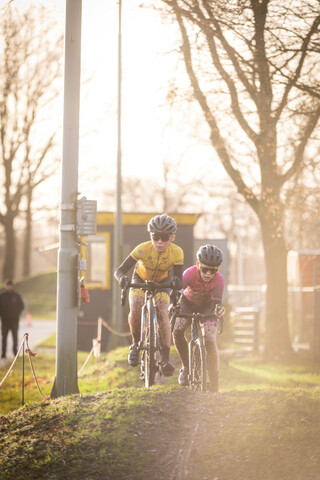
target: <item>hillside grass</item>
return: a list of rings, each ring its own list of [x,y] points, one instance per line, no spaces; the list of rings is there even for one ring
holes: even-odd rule
[[[237,357],[226,354],[222,356],[220,375],[220,393],[216,395],[198,393],[178,386],[177,381],[180,365],[176,351],[172,348],[171,358],[176,367],[174,376],[147,390],[139,379],[139,369],[130,367],[127,362],[128,347],[122,347],[100,355],[99,359],[92,356],[78,379],[79,394],[44,400],[35,383],[27,354],[24,358],[24,406],[22,406],[22,357],[18,359],[14,369],[0,390],[0,480],[46,480],[159,480],[165,478],[171,480],[320,480],[320,364],[305,353],[301,353],[289,360],[271,362],[259,357]],[[23,296],[34,318],[54,318],[56,302],[56,271],[17,282],[16,288]],[[35,348],[37,354],[32,360],[39,386],[44,397],[50,397],[55,374],[55,348],[56,338],[55,333]],[[78,371],[88,358],[88,352],[77,352]],[[8,370],[8,365],[0,369],[0,382]]]
[[[22,406],[22,357],[18,359],[14,369],[0,390],[0,480],[159,480],[165,478],[169,480],[320,480],[320,364],[304,352],[288,360],[271,362],[259,357],[239,357],[223,355],[220,373],[220,393],[204,395],[178,386],[177,381],[180,364],[176,351],[172,348],[171,358],[176,367],[175,375],[146,390],[139,378],[139,370],[127,364],[128,347],[122,347],[100,355],[99,359],[92,356],[78,378],[79,393],[51,400],[50,396],[55,374],[55,348],[56,338],[55,333],[35,348],[37,355],[31,359],[44,400],[34,381],[27,354],[24,358],[24,406]],[[33,318],[55,318],[57,272],[49,272],[16,283],[16,288],[22,295]],[[78,371],[88,358],[88,352],[77,352]],[[0,382],[8,370],[8,365],[0,369]]]
[[[245,357],[235,358],[222,356],[220,376],[220,392],[227,392],[231,390],[245,391],[250,390],[265,390],[271,388],[293,389],[297,388],[312,389],[320,389],[320,366],[317,361],[306,355],[301,354],[294,359],[280,362],[266,362],[260,357]],[[142,387],[142,383],[139,379],[139,372],[137,368],[130,367],[127,362],[128,347],[120,347],[107,353],[102,352],[99,359],[91,355],[88,362],[78,378],[78,386],[81,394],[103,392],[112,388]],[[55,333],[38,345],[34,352],[39,351],[32,361],[37,380],[41,391],[45,397],[50,395],[55,373]],[[22,388],[23,360],[20,356],[12,372],[0,390],[0,414],[5,414],[20,407],[22,399]],[[24,403],[41,401],[42,397],[37,388],[29,362],[28,355],[25,355],[24,364]],[[172,348],[171,358],[176,368],[174,375],[165,379],[166,385],[176,385],[180,366],[176,350]],[[78,372],[88,358],[89,352],[77,352]],[[0,368],[0,381],[4,377],[10,365]]]
[[[319,440],[320,400],[319,392],[270,389],[266,392],[260,390],[243,392],[233,391],[222,393],[213,398],[170,386],[157,386],[148,390],[134,388],[114,389],[101,393],[65,397],[43,404],[32,404],[1,418],[1,479],[75,479],[79,480],[102,479],[132,479],[189,478],[195,480],[216,478],[223,480],[266,479],[317,479],[319,470]],[[175,469],[179,468],[179,453],[192,444],[188,458],[188,468],[186,477],[175,476]],[[194,428],[194,420],[188,424],[195,412],[197,416],[199,428]],[[186,417],[181,416],[182,406]],[[206,422],[200,422],[201,416]]]
[[[145,480],[169,479],[210,480],[318,480],[320,467],[320,365],[306,355],[282,362],[264,362],[260,357],[242,358],[223,357],[220,376],[220,393],[205,395],[177,386],[179,363],[173,347],[172,358],[177,368],[173,377],[149,389],[145,389],[139,378],[138,370],[127,365],[127,347],[122,347],[102,355],[100,359],[91,358],[77,381],[81,393],[43,402],[26,367],[25,406],[18,408],[21,397],[21,360],[0,392],[0,480],[44,479],[61,480],[67,479],[88,480],[126,479]],[[34,367],[44,393],[49,396],[54,378],[54,354],[42,353],[40,349],[34,360]],[[87,358],[88,352],[78,352],[79,369]],[[0,372],[1,379],[5,372],[3,367]]]
[[[81,393],[103,392],[111,388],[120,388],[141,386],[141,382],[139,378],[138,370],[129,366],[127,361],[128,347],[122,347],[107,353],[102,353],[100,358],[98,359],[91,355],[88,362],[78,377],[78,386]],[[55,349],[53,345],[55,334],[35,347],[36,356],[31,358],[38,384],[44,397],[50,396],[55,374]],[[11,373],[0,390],[0,414],[5,414],[22,406],[22,390],[23,358],[19,357]],[[24,362],[24,402],[28,403],[36,401],[43,401],[33,377],[33,373],[29,362],[28,355],[25,355]],[[89,352],[78,352],[77,359],[79,372],[89,355]],[[4,378],[10,365],[0,368],[0,381]],[[168,383],[176,383],[176,378],[169,378]],[[40,352],[45,350],[45,354]],[[175,353],[176,361],[177,363],[177,357]]]
[[[102,479],[151,479],[170,478],[236,480],[318,479],[320,451],[320,366],[307,356],[280,363],[266,362],[259,358],[224,358],[221,370],[220,394],[216,395],[205,395],[177,386],[178,360],[173,348],[173,360],[177,368],[174,376],[147,390],[139,380],[138,370],[127,365],[127,347],[122,347],[101,356],[99,360],[91,358],[78,380],[80,394],[43,402],[30,376],[26,376],[25,394],[27,403],[23,408],[11,409],[19,406],[19,393],[21,386],[21,363],[10,376],[5,389],[1,389],[1,411],[10,410],[7,414],[0,416],[0,464],[1,480],[44,479],[75,479],[79,480]],[[39,353],[34,359],[35,369],[45,394],[49,394],[54,376],[54,355]],[[178,473],[180,451],[189,451],[186,477]],[[78,356],[79,367],[87,357],[87,352],[80,352]],[[3,401],[3,391],[12,396]]]

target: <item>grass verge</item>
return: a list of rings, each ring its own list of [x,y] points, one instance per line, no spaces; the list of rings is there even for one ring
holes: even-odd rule
[[[0,416],[0,480],[44,479],[61,480],[67,479],[88,480],[127,479],[152,480],[184,478],[188,480],[212,479],[227,480],[318,480],[320,468],[320,366],[310,358],[298,356],[294,360],[278,363],[264,362],[259,358],[224,358],[221,368],[221,394],[210,396],[177,387],[178,361],[173,348],[172,358],[177,368],[174,376],[147,390],[139,382],[137,370],[127,365],[127,347],[104,354],[100,360],[91,358],[78,380],[80,394],[63,397],[43,403],[31,381],[25,388],[27,404],[23,407],[9,411],[13,404],[11,400],[2,401],[4,389],[0,389],[2,413],[7,408],[8,413]],[[34,361],[45,393],[50,394],[54,373],[54,355],[39,354]],[[5,391],[21,391],[20,364],[9,378]],[[79,367],[86,360],[88,352],[80,352],[78,358]]]

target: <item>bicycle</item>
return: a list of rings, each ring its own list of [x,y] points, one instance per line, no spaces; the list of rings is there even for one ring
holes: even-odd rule
[[[168,288],[173,289],[172,285],[166,285],[147,280],[143,283],[129,283],[121,289],[121,306],[125,305],[127,293],[130,287],[141,289],[145,292],[145,301],[142,307],[141,314],[141,329],[140,340],[138,346],[138,350],[142,352],[141,367],[141,378],[144,382],[146,388],[148,388],[154,384],[156,375],[158,372],[162,376],[161,367],[160,345],[158,331],[158,324],[156,310],[153,299],[158,289]]]
[[[189,365],[189,372],[188,379],[190,388],[205,393],[208,387],[207,376],[206,353],[204,342],[204,332],[203,325],[201,325],[201,321],[214,318],[219,322],[219,335],[223,332],[224,319],[219,319],[216,313],[220,308],[219,304],[216,305],[214,313],[207,314],[195,313],[180,313],[180,305],[170,305],[169,310],[171,329],[173,330],[176,317],[191,318],[191,337],[188,343]]]

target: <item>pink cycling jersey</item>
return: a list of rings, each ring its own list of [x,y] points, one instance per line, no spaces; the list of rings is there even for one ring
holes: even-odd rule
[[[222,275],[218,272],[214,275],[212,279],[208,282],[203,281],[196,265],[184,270],[183,277],[183,286],[184,290],[183,293],[186,298],[191,302],[197,305],[208,303],[214,300],[218,303],[222,302],[222,297],[224,286],[224,280]]]

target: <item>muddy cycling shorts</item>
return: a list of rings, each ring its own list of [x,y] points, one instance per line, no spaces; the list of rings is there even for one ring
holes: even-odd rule
[[[170,297],[171,289],[169,288],[158,289],[154,297],[154,302],[159,300],[166,301],[169,305],[170,301]],[[145,293],[142,289],[136,288],[130,288],[129,298],[132,298],[136,296],[140,296],[144,298],[145,297]],[[131,282],[134,283],[134,282],[139,283],[143,283],[144,281],[135,271],[132,276],[132,278]],[[168,278],[156,283],[159,283],[168,284]]]

